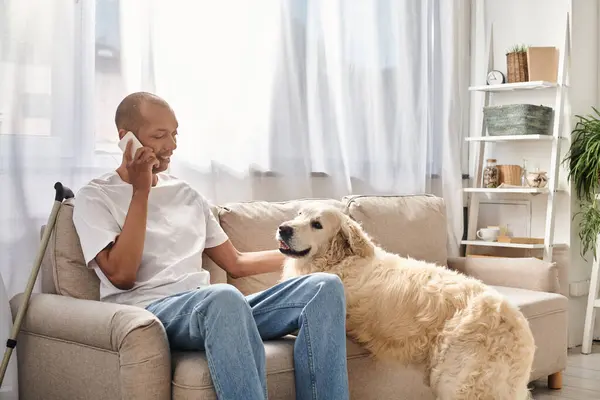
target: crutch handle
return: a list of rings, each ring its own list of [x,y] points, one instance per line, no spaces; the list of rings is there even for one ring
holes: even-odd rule
[[[61,182],[56,182],[54,186],[55,190],[56,190],[55,201],[61,202],[66,199],[69,199],[74,197],[74,192],[73,194],[72,190],[65,186],[63,186]]]

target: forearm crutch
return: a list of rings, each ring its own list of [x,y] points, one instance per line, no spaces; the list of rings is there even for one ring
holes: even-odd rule
[[[42,260],[46,251],[49,240],[55,225],[58,213],[63,201],[74,197],[73,193],[68,187],[64,186],[58,181],[54,186],[56,192],[54,204],[49,217],[47,225],[42,236],[40,247],[24,293],[24,298],[21,304],[14,322],[11,333],[7,341],[5,351],[0,370],[0,388],[2,387],[2,383],[14,348],[16,347],[18,334],[29,303],[30,298],[38,275]]]

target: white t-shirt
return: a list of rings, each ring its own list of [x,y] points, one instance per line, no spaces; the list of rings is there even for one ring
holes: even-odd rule
[[[102,301],[145,307],[155,300],[174,294],[209,285],[210,279],[209,272],[202,268],[202,254],[205,248],[215,247],[225,242],[228,238],[211,212],[209,204],[205,198],[183,181],[164,173],[158,174],[158,184],[149,191],[147,226],[142,260],[134,287],[129,290],[120,290],[109,281],[95,262],[95,256],[108,245],[114,241],[121,231],[127,214],[132,196],[132,186],[122,180],[116,171],[95,179],[79,190],[74,200],[73,221],[80,240],[86,264],[95,270],[100,279],[100,297]]]

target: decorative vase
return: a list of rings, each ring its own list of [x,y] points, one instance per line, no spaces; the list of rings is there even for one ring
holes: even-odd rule
[[[508,83],[525,82],[529,81],[528,74],[527,52],[511,52],[506,55],[507,59]]]

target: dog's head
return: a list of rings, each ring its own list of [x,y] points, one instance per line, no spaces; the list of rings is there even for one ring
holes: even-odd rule
[[[348,256],[369,257],[374,254],[374,246],[359,224],[335,207],[322,205],[311,205],[300,210],[295,218],[281,224],[277,229],[276,237],[279,242],[281,252],[289,257],[310,259],[317,257],[325,257],[332,263],[338,262]]]

